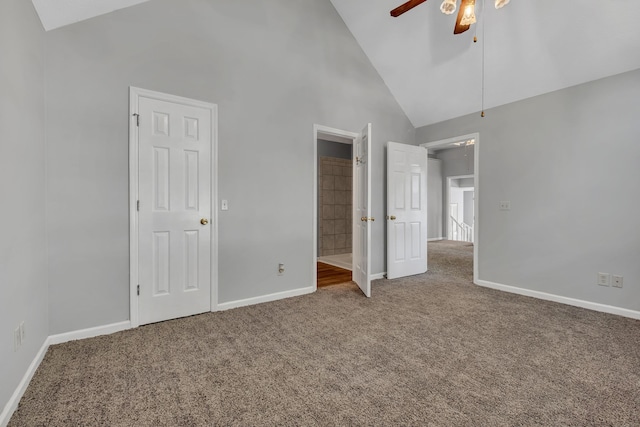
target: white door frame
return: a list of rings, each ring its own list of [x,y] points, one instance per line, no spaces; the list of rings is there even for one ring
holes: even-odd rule
[[[358,137],[359,133],[342,130],[321,125],[313,124],[313,131],[313,213],[313,249],[312,253],[313,257],[312,268],[312,280],[314,291],[317,291],[317,265],[318,253],[317,249],[318,241],[317,225],[318,219],[318,146],[317,142],[318,138],[318,134],[324,134],[331,135],[342,138],[350,139],[353,147],[353,141]],[[357,189],[352,184],[353,192],[355,198]],[[353,216],[353,210],[356,206],[352,203],[352,211],[351,215]],[[355,180],[355,175],[352,175],[352,180]]]
[[[479,209],[480,192],[479,167],[479,153],[480,137],[478,132],[474,133],[421,144],[420,145],[428,149],[452,144],[452,143],[474,139],[474,181],[474,232],[473,255],[473,283],[478,284],[479,276],[478,272],[479,266],[479,226],[480,222]],[[446,203],[448,208],[448,193]]]
[[[138,219],[137,202],[139,198],[138,193],[139,161],[138,157],[139,147],[139,138],[137,125],[139,110],[139,98],[142,97],[207,109],[211,112],[211,209],[211,311],[217,311],[218,301],[218,223],[219,217],[217,209],[218,203],[218,114],[217,105],[206,102],[139,88],[131,86],[129,92],[129,111],[130,115],[129,128],[129,196],[130,250],[129,254],[130,262],[130,319],[132,328],[139,327],[139,313],[137,288],[138,284]]]
[[[445,197],[445,203],[447,206],[450,204],[451,196],[450,198],[451,181],[455,179],[474,178],[474,199],[475,197],[475,174],[468,174],[466,175],[450,176],[446,177],[447,189]],[[449,230],[447,225],[446,233],[444,233],[448,238],[450,229]],[[475,204],[474,206],[474,235],[475,233]],[[447,217],[446,223],[449,224],[450,220],[449,222],[450,213]]]

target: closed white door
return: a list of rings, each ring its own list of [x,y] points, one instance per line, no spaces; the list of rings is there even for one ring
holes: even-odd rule
[[[371,176],[370,151],[371,143],[371,124],[368,124],[355,141],[355,184],[354,195],[353,244],[353,279],[367,297],[371,297],[370,260],[371,234],[371,222],[375,220],[370,214],[371,210],[371,198],[370,194]]]
[[[211,226],[212,126],[212,113],[210,109],[155,99],[139,97],[139,181],[138,244],[139,300],[139,324],[145,324],[211,311],[211,276],[212,230]]]
[[[401,277],[423,273],[427,271],[427,174],[428,151],[422,147],[388,142],[387,167],[387,278],[391,279]]]

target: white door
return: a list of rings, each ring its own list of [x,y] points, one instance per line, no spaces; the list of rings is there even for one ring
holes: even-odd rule
[[[138,195],[139,201],[138,226],[139,324],[145,324],[211,311],[211,276],[212,230],[211,226],[212,122],[212,111],[205,108],[143,97],[139,97],[139,114]]]
[[[387,151],[387,278],[391,279],[427,272],[427,172],[428,152],[424,147],[389,142]]]
[[[355,168],[354,175],[355,179],[354,198],[353,205],[355,206],[353,224],[353,279],[367,297],[371,297],[370,260],[370,250],[371,222],[375,220],[370,214],[371,210],[371,200],[370,193],[371,175],[370,152],[371,124],[368,124],[355,141]]]

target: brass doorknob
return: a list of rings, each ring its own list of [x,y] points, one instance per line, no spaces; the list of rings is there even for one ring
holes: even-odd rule
[[[369,221],[373,221],[371,222],[375,221],[375,218],[374,217],[370,217],[369,220]]]
[[[368,221],[367,220],[367,217],[361,217],[361,221],[364,222]]]
[[[207,218],[202,218],[200,221],[201,224],[203,225],[207,225],[209,222]]]
[[[393,215],[388,218],[391,220],[396,220],[396,216],[393,216]]]

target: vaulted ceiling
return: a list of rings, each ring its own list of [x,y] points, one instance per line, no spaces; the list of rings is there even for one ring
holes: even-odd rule
[[[441,0],[430,0],[397,18],[390,17],[389,12],[405,0],[331,0],[333,4],[415,127],[427,125],[481,110],[482,60],[484,46],[485,78],[485,108],[497,106],[627,71],[640,68],[640,0],[513,0],[503,8],[496,11],[493,0],[486,0],[485,13],[481,11],[483,0],[476,0],[479,11],[478,22],[462,35],[453,35],[456,14],[447,16],[440,12]],[[477,32],[478,42],[473,44],[473,37]]]
[[[441,0],[430,0],[398,18],[391,18],[388,12],[405,0],[330,0],[413,124],[418,127],[479,111],[482,107],[482,88],[484,83],[484,109],[490,108],[608,76],[640,68],[640,0],[514,0],[498,11],[493,6],[493,0],[487,0],[483,11],[483,0],[477,0],[478,22],[462,35],[452,35],[456,14],[445,16],[439,10]],[[52,29],[149,0],[32,0],[46,30]],[[476,34],[479,42],[472,42]],[[482,71],[484,57],[484,80]]]
[[[44,28],[46,31],[61,27],[124,8],[148,1],[149,0],[32,0]]]

